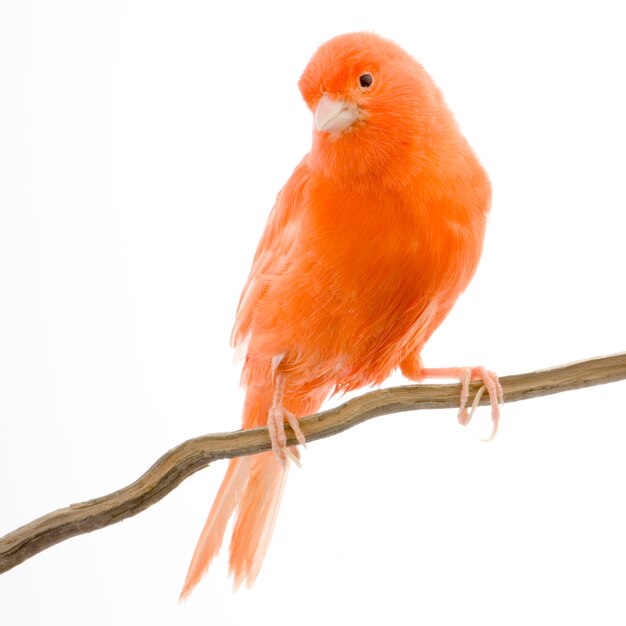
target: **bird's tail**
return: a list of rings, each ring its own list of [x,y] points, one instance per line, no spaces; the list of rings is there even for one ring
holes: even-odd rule
[[[283,466],[270,451],[256,455],[232,459],[200,536],[191,561],[180,598],[185,599],[199,581],[220,549],[228,522],[232,515],[237,512],[230,548],[230,570],[234,577],[235,589],[245,581],[248,587],[252,585],[259,571],[271,538],[288,470],[288,464]],[[273,395],[273,388],[255,388],[250,386],[247,391],[243,415],[243,427],[250,428],[265,424]],[[298,455],[297,450],[293,450],[294,456]]]
[[[272,452],[232,459],[201,534],[192,558],[180,598],[185,599],[199,581],[220,549],[228,521],[238,507],[237,517],[230,545],[230,571],[233,575],[236,589],[246,580],[248,588],[252,585],[258,574],[271,538],[289,466],[283,466]]]
[[[233,575],[235,590],[245,581],[247,586],[251,587],[258,574],[271,539],[287,475],[289,461],[283,466],[271,451],[254,456],[249,469],[248,481],[240,502],[237,517],[230,544],[230,571]]]
[[[230,546],[230,571],[233,575],[235,590],[245,581],[248,587],[252,586],[258,574],[271,539],[286,479],[290,460],[284,466],[271,451],[255,455],[232,459],[197,544],[180,597],[185,599],[199,581],[220,549],[229,519],[236,511],[236,518]],[[243,428],[252,428],[265,424],[274,393],[271,387],[254,387],[250,385],[247,390],[243,416]],[[310,391],[304,396],[284,396],[285,406],[298,416],[312,414],[319,408],[329,391],[326,386]],[[290,448],[291,458],[299,458],[297,448]]]
[[[233,512],[238,505],[244,490],[247,484],[253,457],[243,457],[230,460],[227,471],[197,543],[180,596],[181,601],[188,596],[207,570],[211,562],[219,551],[228,522]]]

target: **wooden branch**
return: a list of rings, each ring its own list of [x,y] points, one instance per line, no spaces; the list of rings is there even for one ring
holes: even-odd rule
[[[174,489],[185,479],[215,460],[253,454],[269,450],[271,446],[266,427],[252,430],[202,436],[186,441],[167,452],[135,482],[111,494],[54,511],[19,528],[0,539],[0,573],[7,571],[36,554],[71,537],[105,527],[134,515],[154,504]],[[460,385],[432,385],[421,384],[379,390],[364,394],[335,408],[304,418],[299,423],[308,442],[337,434],[365,421],[384,414],[423,409],[455,408],[459,405]],[[544,370],[500,378],[507,403],[626,379],[626,353],[588,360]],[[470,402],[482,384],[477,382],[471,385]],[[287,427],[289,446],[297,443],[292,431]],[[479,404],[487,404],[490,399],[485,395]]]

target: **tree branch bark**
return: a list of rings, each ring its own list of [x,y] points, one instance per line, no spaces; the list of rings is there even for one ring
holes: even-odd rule
[[[197,437],[184,442],[164,454],[135,482],[111,494],[56,510],[25,525],[0,538],[0,573],[7,571],[38,553],[71,537],[96,530],[133,516],[159,501],[188,477],[216,460],[258,453],[272,449],[266,427]],[[420,384],[379,390],[366,393],[335,408],[304,418],[299,423],[308,442],[335,435],[372,418],[385,414],[423,409],[455,408],[459,405],[460,385],[432,385]],[[626,353],[596,358],[553,368],[500,378],[507,403],[626,379]],[[291,429],[286,425],[289,446],[297,443]],[[470,404],[481,383],[472,383],[470,393]],[[481,400],[481,406],[490,402],[485,395]]]

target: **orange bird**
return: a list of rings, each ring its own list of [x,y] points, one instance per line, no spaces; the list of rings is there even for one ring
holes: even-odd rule
[[[285,420],[292,427],[300,443],[305,443],[297,419],[316,412],[329,394],[382,383],[397,366],[412,381],[432,377],[459,378],[462,384],[459,420],[466,424],[470,417],[466,407],[470,380],[481,379],[490,397],[495,435],[503,393],[496,375],[482,367],[424,369],[419,355],[426,341],[445,318],[475,272],[480,257],[491,195],[489,179],[458,127],[438,88],[420,64],[394,43],[371,33],[349,33],[329,40],[316,51],[300,79],[299,88],[314,118],[312,147],[279,194],[260,241],[240,300],[232,337],[232,344],[245,352],[242,380],[246,393],[242,428],[268,427],[274,451],[231,460],[193,556],[180,598],[189,595],[219,550],[229,517],[237,512],[230,547],[230,567],[236,589],[244,580],[250,587],[257,576],[270,540],[290,462],[299,458],[298,449],[286,447]]]

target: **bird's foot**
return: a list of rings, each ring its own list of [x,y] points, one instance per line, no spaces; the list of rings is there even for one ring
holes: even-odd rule
[[[491,441],[497,433],[500,416],[500,404],[504,403],[503,390],[496,374],[481,366],[477,367],[453,368],[442,368],[424,369],[420,372],[423,378],[458,378],[461,384],[461,392],[458,418],[461,425],[467,425],[470,421],[477,406],[485,390],[489,395],[491,405],[493,426],[491,435],[484,441]],[[475,380],[481,380],[483,385],[477,392],[469,412],[467,406],[469,395],[469,383]]]
[[[298,418],[292,413],[281,406],[272,405],[269,411],[267,424],[272,445],[272,449],[277,459],[284,465],[288,458],[297,462],[297,457],[291,452],[287,446],[287,438],[285,430],[285,420],[294,432],[296,438],[300,444],[305,445],[306,440],[299,426]]]
[[[285,430],[285,422],[287,422],[294,432],[297,440],[301,445],[305,445],[306,441],[299,425],[299,421],[295,414],[285,409],[283,405],[284,383],[283,375],[279,374],[276,377],[276,387],[273,402],[268,414],[268,420],[267,425],[272,445],[272,449],[277,459],[285,466],[289,458],[299,465],[299,456],[287,447],[287,436]]]

